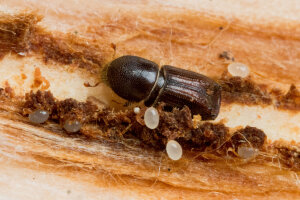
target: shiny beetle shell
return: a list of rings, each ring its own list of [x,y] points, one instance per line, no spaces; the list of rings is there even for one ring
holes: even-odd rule
[[[209,78],[203,75],[197,73],[166,65],[162,67],[161,71],[164,75],[165,79],[165,83],[157,99],[158,102],[162,101],[169,105],[173,107],[182,107],[185,105],[189,107],[193,115],[200,114],[203,120],[215,119],[218,115],[220,106],[221,88],[216,82]]]
[[[203,120],[212,120],[216,118],[219,112],[221,99],[221,87],[213,80],[203,75],[190,71],[167,65],[163,66],[159,70],[159,66],[154,62],[135,56],[128,55],[117,58],[107,65],[103,73],[105,81],[108,85],[116,94],[125,99],[132,102],[138,102],[144,100],[144,104],[147,106],[152,106],[159,102],[165,102],[168,106],[182,108],[185,104],[189,107],[193,115],[200,114]]]
[[[106,78],[107,82],[111,89],[121,97],[129,101],[138,102],[145,99],[150,93],[152,89],[155,84],[158,73],[158,65],[148,60],[139,57],[133,56],[124,56],[114,60],[110,63],[106,69]]]

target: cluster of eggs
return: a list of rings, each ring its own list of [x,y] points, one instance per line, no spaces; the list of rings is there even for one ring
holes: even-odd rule
[[[48,111],[39,109],[29,114],[29,121],[36,124],[41,124],[47,121],[50,115]],[[78,121],[76,120],[72,121],[68,120],[64,123],[63,127],[66,131],[72,133],[77,132],[79,131],[81,127],[81,123]]]
[[[159,123],[159,114],[156,108],[152,107],[150,107],[146,109],[144,116],[144,121],[146,126],[150,129],[154,129],[158,127]],[[166,145],[166,151],[169,158],[173,160],[179,160],[182,156],[182,148],[180,144],[177,141],[173,140],[169,140]],[[138,107],[137,107],[133,109],[135,110],[134,111],[138,110]]]
[[[145,112],[144,117],[145,125],[150,129],[154,129],[158,127],[159,123],[159,114],[156,108],[152,107],[149,107]],[[166,151],[170,159],[175,160],[179,160],[182,156],[182,150],[181,146],[178,142],[174,140],[169,140],[166,146]],[[28,117],[30,122],[37,124],[41,124],[47,121],[50,115],[48,111],[39,109],[31,113],[30,113]],[[74,133],[79,131],[81,127],[81,123],[76,120],[72,121],[68,120],[64,123],[63,128],[68,132]],[[133,112],[137,114],[141,111],[139,107],[135,107]]]
[[[150,129],[154,129],[158,127],[159,123],[159,114],[157,110],[153,107],[149,107],[145,112],[144,117],[144,121],[146,126]],[[181,159],[182,155],[182,148],[180,144],[177,141],[173,140],[169,140],[166,145],[166,151],[169,158],[173,160],[177,160]],[[257,149],[250,147],[240,146],[242,147],[239,147],[237,152],[240,158],[245,159],[250,159],[256,156],[257,152]],[[140,108],[135,106],[134,111],[137,115],[140,111]]]
[[[154,129],[158,127],[159,123],[159,114],[156,108],[152,107],[150,107],[146,109],[144,116],[144,121],[146,126],[150,129]],[[173,160],[177,160],[181,159],[182,155],[182,148],[181,146],[177,141],[173,140],[169,140],[166,145],[166,151],[169,158]],[[50,115],[48,111],[44,110],[37,110],[29,114],[29,119],[32,123],[39,124],[43,123],[47,121]],[[256,149],[249,147],[240,147],[237,152],[240,157],[244,159],[248,159],[254,157],[255,157],[256,153],[257,153]],[[68,120],[64,123],[63,128],[68,132],[74,133],[79,131],[81,127],[81,123],[79,121],[75,120],[76,121],[70,121]],[[133,112],[137,114],[141,111],[139,107],[135,107]]]

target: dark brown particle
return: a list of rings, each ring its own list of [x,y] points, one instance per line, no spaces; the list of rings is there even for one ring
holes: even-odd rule
[[[223,52],[219,54],[219,58],[233,61],[236,59],[231,55],[231,53],[227,51],[223,51]]]

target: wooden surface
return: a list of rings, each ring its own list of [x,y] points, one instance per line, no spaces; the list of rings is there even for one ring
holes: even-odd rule
[[[67,64],[50,57],[46,63],[44,53],[31,50],[20,56],[13,52],[6,53],[0,62],[0,84],[2,88],[8,84],[13,88],[16,94],[21,96],[33,89],[42,89],[32,87],[38,69],[50,84],[49,89],[57,99],[73,98],[82,102],[91,96],[119,108],[111,101],[118,98],[102,84],[95,88],[84,88],[84,82],[96,83],[99,79],[99,71],[104,64],[116,57],[126,54],[134,54],[154,61],[160,65],[168,64],[195,71],[213,77],[221,77],[229,62],[219,58],[219,54],[225,51],[231,52],[236,61],[249,65],[252,79],[258,84],[265,84],[268,91],[277,88],[286,93],[292,83],[300,88],[300,41],[300,3],[296,1],[190,1],[24,1],[6,0],[1,2],[0,11],[5,15],[15,16],[21,13],[31,13],[42,18],[40,22],[31,25],[43,31],[39,32],[45,39],[51,37],[57,46],[67,52],[83,52],[77,59],[79,63]],[[180,162],[171,162],[164,152],[158,152],[153,149],[147,150],[101,141],[89,141],[60,134],[27,123],[26,119],[17,114],[19,107],[9,102],[2,102],[0,116],[0,197],[4,199],[172,199],[294,199],[300,196],[300,169],[292,169],[281,165],[275,154],[265,155],[270,158],[270,162],[255,161],[237,164],[224,159],[205,162],[185,156]],[[278,109],[272,105],[247,105],[232,103],[223,105],[217,121],[221,121],[231,128],[248,125],[258,127],[266,133],[269,147],[278,143],[290,148],[300,149],[300,110]],[[80,67],[80,63],[86,63],[90,55],[99,63],[86,64]],[[116,47],[116,51],[111,47],[112,42]],[[22,74],[26,74],[26,79],[22,79]],[[85,50],[92,52],[84,54]]]

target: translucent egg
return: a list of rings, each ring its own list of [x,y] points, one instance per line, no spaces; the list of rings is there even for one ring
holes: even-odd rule
[[[146,126],[150,129],[154,129],[158,127],[159,123],[159,114],[156,108],[152,107],[149,107],[145,112],[144,117],[144,121]]]
[[[173,140],[169,140],[166,146],[166,150],[169,158],[173,160],[177,160],[181,159],[182,155],[182,148],[181,146],[177,141]]]
[[[250,147],[249,147],[242,146],[238,148],[238,152],[237,152],[240,157],[244,159],[249,159],[255,157],[257,154],[257,149]]]
[[[244,78],[248,76],[250,72],[250,71],[247,65],[246,65],[242,63],[234,62],[228,65],[228,72],[233,76],[238,76],[242,78]]]
[[[135,114],[141,113],[140,112],[140,108],[138,107],[134,107],[134,109],[133,109]]]
[[[64,125],[63,128],[68,132],[75,133],[73,132],[78,132],[80,130],[81,126],[82,126],[80,122],[76,120],[75,121],[71,121],[67,120]]]
[[[44,110],[37,110],[29,114],[29,118],[30,122],[34,123],[39,124],[43,123],[48,120],[49,116],[49,112]]]

